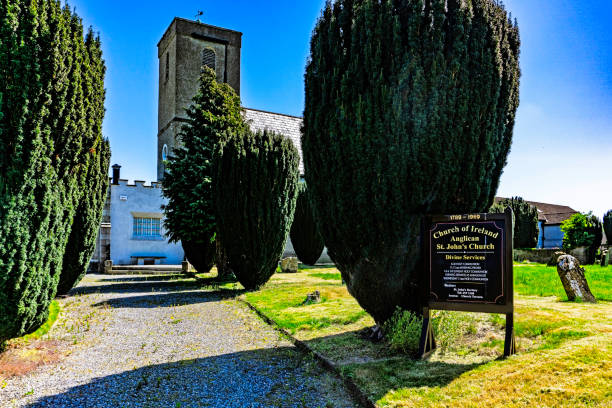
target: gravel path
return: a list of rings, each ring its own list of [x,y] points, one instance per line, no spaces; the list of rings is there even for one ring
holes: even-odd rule
[[[69,297],[61,300],[62,315],[49,334],[50,339],[61,340],[67,356],[58,363],[47,365],[26,376],[9,378],[0,389],[0,407],[226,407],[351,407],[356,406],[339,381],[327,373],[311,358],[302,354],[259,319],[245,306],[231,299],[224,299],[218,291],[204,290],[192,281],[177,280],[170,277],[88,275]]]

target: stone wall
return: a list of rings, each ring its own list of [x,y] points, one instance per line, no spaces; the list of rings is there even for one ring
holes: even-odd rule
[[[516,262],[522,262],[526,261],[546,264],[550,259],[555,252],[560,250],[556,248],[551,249],[513,249],[513,260]]]

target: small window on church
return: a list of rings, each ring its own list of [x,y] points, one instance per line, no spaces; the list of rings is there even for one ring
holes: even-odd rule
[[[133,235],[135,238],[146,239],[153,239],[162,237],[161,232],[161,218],[148,218],[134,217],[133,230]]]
[[[165,70],[165,81],[166,83],[169,79],[169,68],[170,70],[169,63],[169,52],[166,53]]]
[[[165,143],[162,149],[162,161],[166,161],[168,158],[168,147]]]
[[[215,70],[216,70],[216,54],[214,50],[210,48],[207,48],[203,50],[202,55],[202,70],[205,66]]]

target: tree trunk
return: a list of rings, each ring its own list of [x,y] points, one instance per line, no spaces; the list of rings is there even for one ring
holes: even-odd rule
[[[217,238],[216,243],[216,265],[218,273],[218,280],[231,280],[235,279],[233,271],[230,267],[228,261],[227,256],[224,249],[221,243]]]

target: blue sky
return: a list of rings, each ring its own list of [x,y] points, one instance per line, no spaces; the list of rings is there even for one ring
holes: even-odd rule
[[[572,1],[566,0],[505,0],[506,8],[518,19],[522,40],[521,104],[518,112],[513,145],[498,193],[502,196],[520,195],[529,200],[569,205],[579,211],[593,210],[600,218],[612,205],[612,38],[609,25],[612,20],[612,3],[607,0]],[[243,32],[242,57],[242,100],[244,106],[300,116],[303,110],[303,73],[308,52],[310,35],[324,0],[293,2],[274,0],[259,2],[240,0],[223,1],[139,2],[72,0],[71,4],[87,25],[92,25],[101,35],[107,67],[107,112],[103,132],[110,140],[113,153],[112,162],[122,164],[122,177],[150,181],[156,178],[157,89],[157,42],[174,17],[193,18],[199,9],[204,11],[203,22]]]

